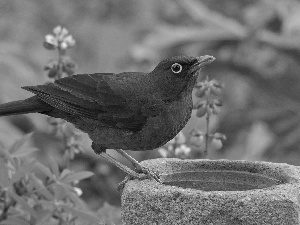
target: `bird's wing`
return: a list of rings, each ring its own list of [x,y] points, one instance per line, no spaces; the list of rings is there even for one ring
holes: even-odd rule
[[[53,107],[76,116],[80,116],[92,119],[97,120],[110,126],[118,127],[123,129],[134,130],[141,129],[146,119],[135,111],[129,108],[125,99],[120,95],[115,93],[111,88],[107,81],[108,77],[114,74],[100,73],[96,74],[84,74],[76,75],[56,80],[53,84],[24,87],[23,88],[36,94],[39,98]]]
[[[94,74],[81,74],[63,78],[55,81],[54,84],[60,88],[70,93],[75,96],[91,102],[96,102],[103,106],[116,105],[124,104],[125,100],[119,95],[114,92],[106,81],[107,77],[115,76],[113,73],[98,73]]]
[[[48,84],[35,86],[31,86],[21,87],[24,89],[33,92],[40,99],[55,108],[63,111],[73,115],[81,116],[86,117],[92,119],[96,119],[98,114],[101,109],[97,103],[88,101],[82,98],[72,95],[72,94],[61,89],[52,83]]]

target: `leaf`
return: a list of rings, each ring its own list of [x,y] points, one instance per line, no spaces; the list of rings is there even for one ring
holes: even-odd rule
[[[45,187],[42,181],[33,174],[31,174],[33,173],[29,174],[29,179],[30,177],[29,181],[32,186],[36,189],[35,191],[42,196],[43,196],[47,199],[49,200],[53,200],[54,198],[54,197],[50,191]]]
[[[99,224],[102,221],[93,213],[76,208],[68,206],[69,205],[61,205],[62,208],[67,211],[71,213],[72,213],[73,216],[77,216],[83,221],[93,223]]]
[[[36,162],[37,161],[32,161],[26,164],[21,166],[15,173],[16,174],[13,174],[11,179],[10,182],[11,184],[18,181],[28,173],[32,171],[35,166]]]
[[[81,171],[83,172],[71,173],[66,176],[66,177],[61,180],[61,182],[68,183],[70,183],[78,180],[79,181],[90,177],[94,175],[95,174],[89,171]]]
[[[29,212],[32,217],[36,218],[36,213],[33,209],[27,202],[26,200],[15,193],[14,191],[10,190],[9,193],[9,195],[23,207],[25,211]]]
[[[64,179],[67,175],[71,173],[72,172],[68,169],[64,169],[61,174],[60,173],[59,180],[63,181],[61,180]]]
[[[51,170],[58,179],[59,175],[59,167],[56,161],[53,157],[50,157],[50,161],[49,159],[50,163],[50,166]]]
[[[54,173],[53,175],[49,168],[38,162],[37,161],[36,166],[39,170],[41,172],[48,177],[54,180],[56,179],[54,175]]]

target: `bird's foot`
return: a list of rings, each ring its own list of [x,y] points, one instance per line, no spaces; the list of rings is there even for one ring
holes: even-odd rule
[[[140,180],[149,179],[153,179],[159,183],[163,183],[162,182],[160,179],[160,178],[159,174],[155,172],[150,170],[149,168],[141,166],[137,172],[136,175],[130,175],[128,174],[123,181],[118,184],[118,186],[117,190],[120,192],[122,192],[126,184],[129,180],[137,179]]]
[[[158,182],[161,183],[163,182],[160,179],[160,177],[158,173],[150,170],[149,168],[145,167],[144,167],[140,165],[139,168],[136,168],[136,172],[141,175],[143,175],[139,178],[137,179],[143,180],[141,179],[146,179],[148,178],[153,179]]]
[[[139,177],[134,175],[133,178],[140,179],[140,180],[143,179],[151,178],[155,180],[160,183],[162,183],[160,180],[159,175],[156,173],[152,171],[146,167],[143,166],[135,159],[123,150],[121,149],[116,149],[116,151],[131,162],[135,169],[135,172],[139,174],[139,176],[141,175],[141,177]]]

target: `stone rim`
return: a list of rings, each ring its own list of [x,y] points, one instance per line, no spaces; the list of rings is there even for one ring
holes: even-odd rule
[[[246,175],[252,175],[265,181],[258,184],[248,190],[276,189],[278,186],[290,183],[298,182],[298,179],[300,172],[299,168],[295,173],[295,167],[284,163],[277,164],[266,162],[255,161],[253,162],[241,160],[205,160],[201,159],[183,160],[175,158],[160,158],[158,159],[154,159],[143,161],[142,165],[160,174],[163,182],[162,186],[169,186],[168,184],[174,177],[176,182],[178,179],[178,175],[182,177],[182,174],[187,173],[193,173],[197,172],[202,175],[206,173],[214,173],[220,171],[223,173]],[[210,191],[208,190],[203,190],[191,188],[195,191]],[[175,188],[181,188],[183,187],[170,185]],[[232,191],[248,191],[247,190],[229,190]],[[211,191],[223,191],[228,192],[225,190],[216,190]],[[205,179],[210,177],[206,176]]]

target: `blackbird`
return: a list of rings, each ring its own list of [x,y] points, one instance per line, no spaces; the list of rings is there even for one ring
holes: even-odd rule
[[[143,172],[159,180],[157,176],[143,167],[134,159],[122,150],[144,151],[158,148],[173,138],[185,126],[191,115],[192,109],[192,91],[196,81],[198,72],[204,66],[214,61],[214,57],[206,55],[199,57],[177,56],[161,61],[150,73],[134,72],[125,72],[117,74],[111,73],[80,74],[58,79],[53,83],[34,86],[26,86],[22,88],[35,94],[35,96],[19,101],[10,102],[0,105],[0,116],[29,113],[39,113],[57,118],[61,118],[72,123],[78,128],[88,134],[93,142],[92,147],[95,152],[113,163],[132,176],[141,178]],[[137,172],[130,169],[122,164],[106,153],[106,149],[115,149],[125,157],[129,159],[134,166]]]

